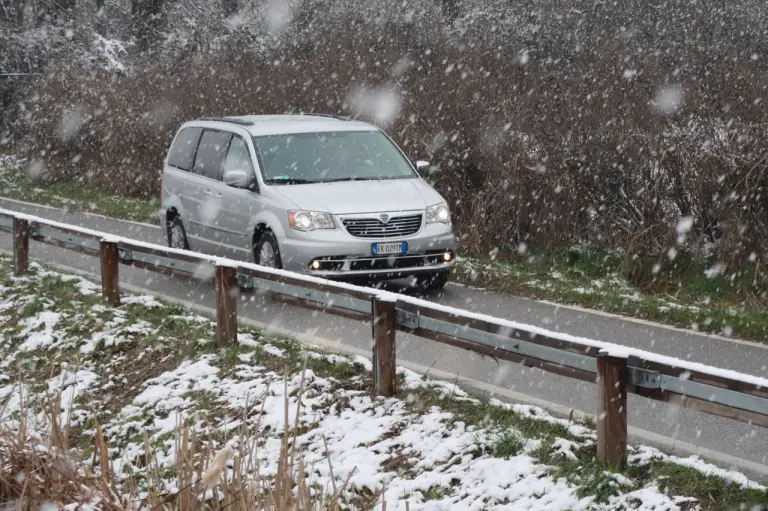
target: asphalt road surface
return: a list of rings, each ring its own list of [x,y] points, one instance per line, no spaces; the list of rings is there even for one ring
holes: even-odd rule
[[[567,333],[652,351],[662,354],[761,376],[768,377],[768,347],[654,325],[462,286],[449,284],[439,296],[428,297],[436,302]],[[407,361],[574,409],[594,413],[597,396],[594,385],[505,362],[498,362],[466,351],[398,332],[397,361]],[[763,465],[768,465],[768,430],[631,395],[628,404],[629,425],[672,439]],[[331,340],[339,346],[371,350],[371,333],[369,324],[320,313],[273,301],[253,291],[240,295],[239,315],[291,331],[314,335]],[[165,233],[158,227],[75,213],[0,199],[0,207],[166,246]],[[120,266],[120,281],[146,290],[209,307],[215,307],[215,297],[211,283],[179,278],[172,278],[142,270]],[[97,258],[31,241],[31,257],[41,262],[51,262],[99,275],[99,262]],[[11,235],[0,234],[0,249],[11,250]]]

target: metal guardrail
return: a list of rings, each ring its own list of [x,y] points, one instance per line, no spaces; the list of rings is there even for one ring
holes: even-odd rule
[[[30,240],[101,257],[103,295],[115,306],[119,306],[118,264],[124,264],[168,274],[198,277],[215,276],[217,299],[217,340],[222,344],[237,342],[237,306],[232,290],[238,285],[263,291],[301,306],[372,322],[374,342],[374,377],[377,394],[385,395],[395,394],[395,332],[399,330],[478,353],[598,384],[598,458],[605,464],[622,465],[626,457],[627,425],[627,393],[635,393],[651,399],[668,402],[768,428],[768,380],[734,373],[732,378],[715,368],[686,363],[672,364],[655,354],[594,341],[586,342],[555,333],[523,329],[504,320],[452,309],[409,297],[219,258],[145,243],[0,209],[0,230],[14,234],[14,270],[18,275],[27,270]]]
[[[314,289],[303,288],[296,285],[276,282],[261,278],[252,277],[250,286],[246,285],[248,287],[313,302],[328,307],[333,307],[350,311],[363,313],[368,315],[372,314],[372,306],[371,301],[349,296],[329,293]]]
[[[6,232],[12,232],[14,220],[13,216],[4,214],[0,216],[0,228]]]

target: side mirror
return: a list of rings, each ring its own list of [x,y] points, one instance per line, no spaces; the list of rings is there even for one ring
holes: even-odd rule
[[[226,185],[238,188],[247,188],[250,183],[250,179],[248,174],[245,170],[237,169],[225,171],[223,177],[223,181]]]
[[[416,163],[416,169],[420,176],[424,177],[428,176],[434,172],[434,167],[427,161],[422,160],[418,160]]]

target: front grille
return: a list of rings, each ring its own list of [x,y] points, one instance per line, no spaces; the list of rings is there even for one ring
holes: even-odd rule
[[[353,236],[361,238],[388,238],[408,236],[416,233],[420,230],[422,221],[422,214],[408,216],[392,217],[387,224],[376,218],[349,218],[343,219],[343,223],[348,232]]]
[[[424,256],[401,256],[399,257],[383,257],[368,259],[350,261],[349,270],[368,270],[391,269],[397,269],[410,268],[424,266]]]
[[[320,263],[320,267],[312,270],[321,271],[348,271],[371,270],[392,270],[416,268],[428,265],[437,265],[445,262],[442,257],[446,250],[430,250],[423,254],[391,255],[367,257],[329,256],[322,257],[314,259]]]

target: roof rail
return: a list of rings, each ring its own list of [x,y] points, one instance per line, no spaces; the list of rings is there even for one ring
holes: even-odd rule
[[[231,123],[246,126],[253,126],[254,122],[249,120],[245,120],[231,117],[202,117],[197,120],[204,121],[211,121]]]
[[[350,117],[346,116],[342,116],[330,114],[318,113],[301,113],[301,115],[315,116],[329,118],[333,118],[339,120],[346,121],[350,121],[351,119]]]

